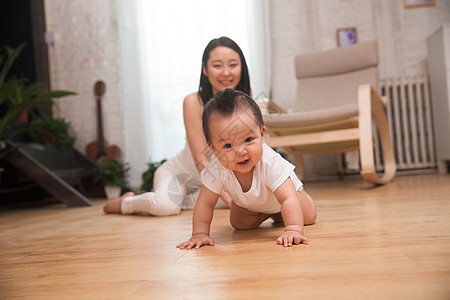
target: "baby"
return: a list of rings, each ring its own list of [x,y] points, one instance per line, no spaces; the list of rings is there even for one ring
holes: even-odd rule
[[[316,209],[312,198],[304,191],[302,182],[298,179],[294,171],[295,166],[284,159],[277,153],[264,143],[266,129],[264,125],[261,112],[257,104],[246,94],[236,90],[226,89],[219,93],[205,106],[202,117],[204,134],[209,147],[214,155],[210,162],[201,174],[202,186],[193,214],[193,231],[191,239],[176,246],[181,249],[199,248],[203,245],[214,245],[214,241],[210,236],[210,226],[213,216],[214,207],[222,190],[228,192],[232,200],[230,210],[230,223],[236,229],[255,229],[264,221],[271,217],[277,222],[284,222],[285,228],[284,233],[277,239],[277,243],[286,247],[302,243],[309,244],[308,238],[304,236],[304,225],[313,224],[316,218]]]

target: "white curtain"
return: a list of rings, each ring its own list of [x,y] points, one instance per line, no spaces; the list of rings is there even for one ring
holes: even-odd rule
[[[265,13],[266,1],[254,0],[116,0],[120,40],[123,90],[123,113],[125,142],[123,159],[131,165],[131,186],[136,189],[141,183],[141,175],[149,161],[157,161],[175,156],[185,145],[185,134],[182,111],[182,101],[186,95],[197,90],[200,76],[202,52],[210,39],[227,36],[234,40],[243,50],[249,68],[251,84],[254,98],[269,95],[268,80],[266,73],[266,38]]]

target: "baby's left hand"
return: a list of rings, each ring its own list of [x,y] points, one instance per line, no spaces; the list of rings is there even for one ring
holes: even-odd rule
[[[280,245],[284,245],[286,247],[290,247],[294,244],[298,244],[303,243],[308,245],[309,243],[309,239],[301,234],[300,232],[290,230],[292,231],[286,231],[277,239],[277,243]]]

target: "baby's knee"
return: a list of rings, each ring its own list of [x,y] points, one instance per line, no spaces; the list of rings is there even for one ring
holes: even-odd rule
[[[300,195],[301,202],[302,208],[303,209],[304,225],[311,225],[315,223],[317,217],[317,213],[315,204],[313,200],[310,195],[305,192],[307,191],[303,191]]]
[[[304,225],[311,225],[315,223],[317,216],[317,212],[314,210],[313,212],[304,216]]]
[[[255,229],[260,225],[257,218],[236,218],[230,217],[230,223],[233,228],[237,230],[244,230]]]

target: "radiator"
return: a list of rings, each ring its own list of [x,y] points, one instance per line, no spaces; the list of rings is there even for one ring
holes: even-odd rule
[[[379,81],[379,92],[381,96],[387,96],[386,112],[391,138],[393,142],[394,151],[398,170],[407,170],[436,168],[435,148],[434,147],[432,121],[432,116],[429,85],[427,76],[418,76],[416,77],[394,79],[384,79]],[[375,162],[377,171],[383,171],[382,154],[378,136],[375,136]]]
[[[437,167],[433,137],[432,116],[429,85],[427,76],[417,76],[417,77],[386,79],[380,80],[379,85],[379,94],[386,97],[386,115],[393,144],[398,171],[403,171],[414,170],[418,171],[423,170],[436,169]],[[359,151],[345,152],[344,158],[345,164],[339,166],[344,168],[344,173],[349,174],[360,171],[359,158]],[[381,146],[378,133],[374,124],[374,131],[375,151],[374,149],[376,171],[383,171],[384,167]]]

